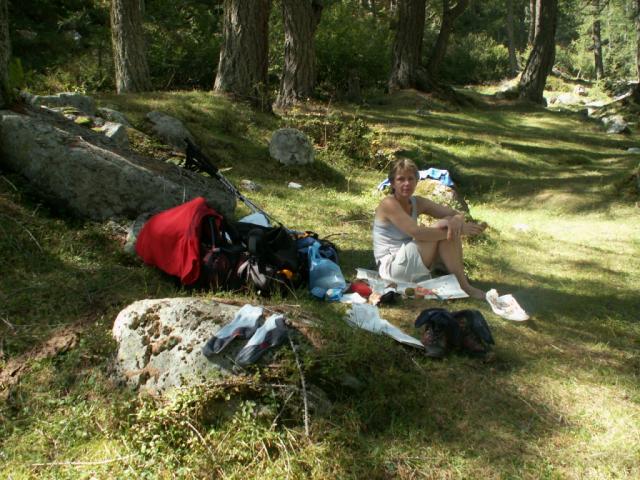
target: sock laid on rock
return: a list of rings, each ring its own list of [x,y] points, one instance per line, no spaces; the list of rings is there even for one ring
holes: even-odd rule
[[[269,349],[274,348],[282,344],[288,337],[288,330],[286,325],[284,316],[280,314],[274,314],[267,318],[263,325],[258,329],[243,348],[237,355],[235,360],[238,365],[243,366],[254,363]]]
[[[263,308],[246,304],[237,312],[233,320],[216,332],[216,334],[206,342],[202,349],[202,354],[208,358],[219,353],[231,343],[236,338],[251,338],[258,328],[262,316]]]

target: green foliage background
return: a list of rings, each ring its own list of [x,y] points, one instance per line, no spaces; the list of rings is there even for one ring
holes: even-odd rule
[[[21,83],[36,93],[63,91],[112,91],[114,86],[109,23],[109,2],[105,0],[26,0],[10,3],[10,23],[13,57],[22,64]],[[357,77],[365,95],[385,90],[395,29],[393,15],[384,2],[365,2],[354,0],[328,0],[325,4],[316,38],[318,92],[322,98],[340,98],[347,89],[349,78]],[[223,6],[222,0],[188,0],[177,2],[166,0],[146,0],[145,5],[145,30],[147,34],[148,57],[154,88],[161,90],[188,89],[210,89],[214,80],[220,50]],[[584,0],[560,0],[557,36],[557,66],[572,75],[590,79],[595,78],[591,33],[594,18],[599,15],[602,25],[605,68],[610,81],[635,77],[635,37],[632,2],[628,0],[609,0],[598,13]],[[473,2],[457,21],[441,71],[442,81],[455,84],[500,81],[508,75],[507,31],[505,26],[506,1]],[[270,22],[270,86],[272,93],[277,91],[283,63],[283,30],[280,0],[274,0]],[[513,0],[515,46],[521,57],[526,54],[528,29],[530,21],[529,1]],[[442,14],[442,2],[428,0],[423,51],[424,61],[429,57],[439,30]]]

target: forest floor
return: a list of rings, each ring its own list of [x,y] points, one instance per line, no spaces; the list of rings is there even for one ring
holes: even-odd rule
[[[514,294],[533,318],[518,324],[496,317],[485,302],[467,299],[446,302],[447,309],[478,308],[487,318],[497,343],[492,363],[454,355],[437,362],[387,338],[351,329],[343,319],[345,306],[315,302],[302,290],[293,298],[264,300],[248,294],[215,294],[235,302],[286,303],[292,313],[320,319],[310,333],[316,346],[301,344],[305,381],[326,393],[331,409],[311,412],[309,437],[305,433],[301,390],[292,387],[286,399],[274,385],[298,386],[300,378],[291,349],[279,349],[269,366],[250,371],[235,384],[214,384],[188,389],[167,400],[136,396],[110,379],[116,346],[109,333],[119,310],[139,299],[194,295],[121,252],[122,228],[114,223],[100,224],[73,219],[45,204],[25,181],[10,172],[0,173],[0,478],[446,478],[640,478],[640,295],[640,230],[637,183],[639,156],[625,151],[640,144],[639,135],[607,135],[600,124],[573,112],[499,103],[477,92],[478,106],[462,110],[410,91],[370,100],[365,106],[319,104],[282,118],[257,113],[203,91],[98,98],[128,115],[135,127],[145,131],[144,114],[154,108],[181,117],[207,151],[218,156],[232,183],[247,178],[265,187],[250,197],[288,227],[331,235],[341,250],[341,269],[350,280],[356,267],[371,267],[371,218],[380,196],[373,188],[384,178],[391,153],[400,151],[425,166],[450,169],[475,218],[490,224],[486,234],[465,245],[467,273],[479,287]],[[272,131],[282,125],[301,127],[317,141],[317,160],[312,166],[283,168],[268,158],[267,143]],[[381,310],[383,317],[414,335],[413,321],[421,309],[442,305],[436,301],[407,300]],[[237,410],[227,418],[216,413],[221,400],[236,399]],[[289,180],[303,184],[302,191],[286,188]],[[154,150],[154,145],[137,144],[138,150]]]

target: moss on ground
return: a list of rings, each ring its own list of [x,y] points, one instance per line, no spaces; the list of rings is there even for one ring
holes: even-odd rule
[[[461,299],[445,306],[453,309],[478,308],[485,314],[497,341],[495,362],[486,364],[458,356],[435,362],[386,338],[350,329],[343,320],[343,306],[313,302],[304,290],[289,298],[266,301],[286,308],[293,320],[320,319],[316,326],[305,330],[315,349],[296,336],[307,382],[323,390],[333,406],[330,411],[311,410],[310,437],[306,438],[298,369],[290,348],[277,353],[270,368],[256,369],[232,384],[218,384],[186,390],[168,402],[139,397],[113,384],[110,373],[115,347],[109,333],[117,312],[135,299],[190,295],[164,276],[120,253],[121,231],[117,226],[78,221],[50,208],[19,177],[0,171],[0,296],[1,368],[66,326],[79,325],[78,345],[52,358],[27,362],[27,371],[0,406],[0,471],[5,478],[576,478],[638,478],[640,450],[640,363],[637,356],[640,271],[638,193],[628,178],[637,174],[638,157],[624,152],[639,141],[637,135],[613,136],[576,114],[501,103],[460,110],[413,92],[403,92],[360,107],[316,105],[290,119],[263,115],[204,91],[103,97],[101,103],[124,111],[138,130],[146,132],[144,113],[155,108],[182,118],[204,148],[220,160],[233,184],[247,178],[265,187],[250,198],[293,229],[311,229],[336,241],[345,275],[353,278],[355,266],[370,266],[371,216],[380,196],[372,190],[384,176],[385,161],[352,162],[350,144],[362,151],[363,142],[336,134],[318,147],[318,162],[309,168],[283,168],[269,159],[267,145],[271,130],[310,115],[309,127],[317,130],[336,117],[335,131],[366,132],[372,159],[378,150],[405,154],[425,166],[449,168],[474,217],[489,223],[487,234],[466,246],[468,271],[479,286],[514,294],[533,317],[527,324],[510,323],[495,316],[485,303]],[[438,303],[412,299],[382,310],[382,316],[411,333],[417,312]],[[223,294],[232,301],[263,302],[252,296]],[[289,180],[303,184],[303,190],[287,189]],[[145,148],[161,156],[163,150],[149,142]]]

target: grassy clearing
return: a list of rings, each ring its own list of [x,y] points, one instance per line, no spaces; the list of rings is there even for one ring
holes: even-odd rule
[[[450,168],[475,216],[491,224],[487,234],[467,247],[469,273],[480,286],[514,294],[534,318],[523,325],[498,319],[484,303],[463,299],[449,305],[451,309],[478,308],[486,315],[497,341],[497,361],[487,364],[456,356],[436,363],[380,337],[350,329],[341,318],[343,307],[312,302],[303,291],[285,301],[293,318],[304,314],[323,320],[307,333],[317,349],[299,340],[307,381],[325,393],[330,409],[318,400],[312,409],[310,438],[305,438],[300,393],[294,388],[277,389],[274,384],[297,386],[299,378],[290,349],[279,350],[270,369],[252,371],[236,385],[212,385],[186,390],[167,403],[138,397],[113,385],[108,375],[115,346],[108,333],[118,311],[135,299],[191,295],[151,269],[144,268],[120,253],[120,228],[70,220],[61,211],[49,211],[22,180],[4,171],[0,180],[0,313],[4,367],[67,325],[79,325],[79,341],[66,352],[49,359],[27,361],[28,373],[9,392],[0,410],[0,478],[532,478],[636,478],[640,477],[639,300],[636,287],[640,282],[638,198],[624,183],[639,158],[624,151],[638,141],[636,136],[609,136],[580,115],[504,105],[458,111],[415,93],[408,92],[370,102],[368,107],[322,107],[315,117],[337,113],[366,120],[375,148],[403,151],[422,165]],[[370,265],[370,220],[379,196],[371,190],[386,173],[359,166],[345,152],[348,138],[332,137],[319,148],[317,163],[311,168],[282,169],[269,160],[265,140],[278,124],[302,124],[307,111],[285,120],[260,115],[207,93],[180,92],[168,94],[103,98],[104,105],[113,105],[130,115],[136,127],[145,130],[144,113],[155,108],[180,116],[209,152],[219,158],[234,184],[247,177],[265,187],[251,198],[289,226],[331,235],[342,249],[342,270],[351,277],[354,267]],[[435,303],[413,300],[383,311],[383,316],[411,333],[417,312]],[[301,192],[285,187],[290,180],[305,185]]]

